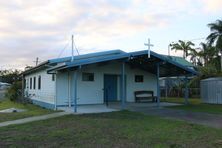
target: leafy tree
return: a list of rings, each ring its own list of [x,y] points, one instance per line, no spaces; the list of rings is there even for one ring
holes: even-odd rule
[[[0,72],[0,81],[3,82],[10,83],[11,85],[14,81],[18,80],[21,80],[21,76],[20,78],[19,76],[21,72],[22,71],[16,70],[3,70],[1,71]]]
[[[11,87],[7,89],[6,94],[5,93],[6,98],[10,99],[12,101],[17,101],[21,98],[18,97],[21,97],[22,87],[22,81],[17,81],[13,83]]]
[[[197,65],[202,66],[201,59],[199,55],[199,52],[194,49],[189,52],[191,53],[188,53],[188,56],[190,56],[190,60],[194,66],[199,66]]]
[[[208,24],[209,29],[210,27],[211,32],[209,36],[207,38],[209,44],[212,45],[214,44],[216,48],[220,53],[221,54],[220,59],[220,69],[222,73],[222,20],[218,20],[214,23],[212,23]]]
[[[201,49],[202,49],[198,54],[199,56],[203,58],[204,64],[206,66],[209,64],[215,65],[214,60],[217,56],[219,54],[217,54],[218,52],[215,47],[214,47],[210,45],[205,43],[201,43],[200,46],[201,44]]]
[[[170,44],[171,50],[176,50],[177,51],[178,50],[183,51],[183,58],[186,58],[189,54],[190,51],[193,50],[192,46],[196,45],[190,41],[184,41],[180,40],[176,43],[174,43]]]

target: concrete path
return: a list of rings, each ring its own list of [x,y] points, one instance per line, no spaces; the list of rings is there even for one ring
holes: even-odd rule
[[[77,113],[74,113],[74,107],[58,107],[58,110],[62,110],[66,112],[68,112],[74,114],[84,114],[97,113],[101,113],[112,112],[121,110],[119,109],[108,108],[106,105],[101,104],[102,105],[82,105],[77,107]]]
[[[0,127],[1,127],[17,124],[22,124],[35,121],[44,120],[48,119],[62,116],[70,114],[71,113],[65,112],[56,112],[58,113],[54,113],[45,115],[30,117],[25,118],[11,121],[2,122],[0,123]]]
[[[153,115],[162,117],[166,118],[171,119],[181,120],[196,124],[204,125],[216,128],[222,128],[222,115],[210,114],[208,113],[194,112],[182,110],[173,109],[163,108],[150,108],[138,107],[135,107],[131,108],[127,108],[132,111],[141,112],[148,115]]]
[[[6,90],[4,89],[0,89],[0,101],[5,98],[5,94]]]

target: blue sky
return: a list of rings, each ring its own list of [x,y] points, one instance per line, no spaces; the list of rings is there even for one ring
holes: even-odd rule
[[[167,54],[167,48],[170,42],[180,40],[188,40],[206,37],[210,32],[207,24],[222,18],[221,0],[185,0],[181,1],[175,0],[95,0],[50,0],[46,1],[40,0],[9,0],[11,1],[0,0],[0,58],[0,69],[11,68],[23,68],[27,65],[34,65],[35,58],[39,57],[41,61],[51,58],[57,58],[66,45],[66,47],[60,57],[71,55],[71,35],[75,34],[75,42],[80,54],[92,52],[116,49],[120,49],[127,51],[143,50],[147,48],[144,44],[149,36],[154,46],[153,51],[163,54]],[[193,40],[197,48],[200,42],[205,40]],[[181,55],[181,53],[171,51],[171,55]]]

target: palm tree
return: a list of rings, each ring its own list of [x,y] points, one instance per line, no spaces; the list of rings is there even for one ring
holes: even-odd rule
[[[215,49],[216,48],[208,44],[204,43],[200,43],[201,47],[196,49],[191,49],[189,53],[188,52],[188,56],[190,56],[190,61],[196,66],[203,66],[203,65],[207,66],[209,64],[217,65],[215,64],[215,60],[217,57],[217,53],[219,52]],[[199,49],[200,51],[197,50]]]
[[[189,57],[190,55],[190,60],[194,66],[195,66],[199,65],[200,67],[200,57],[199,52],[195,49],[194,49],[190,50],[190,52],[188,54]]]
[[[212,23],[208,24],[208,27],[210,27],[211,33],[207,38],[208,42],[210,45],[215,44],[216,49],[219,51],[218,54],[220,51],[221,56],[220,61],[221,65],[220,63],[221,71],[222,73],[222,20],[218,20],[214,23]]]
[[[215,58],[217,58],[218,50],[216,50],[216,48],[210,45],[205,43],[201,43],[200,45],[202,46],[202,50],[199,54],[202,58],[203,56],[204,61],[204,65],[207,66],[209,64],[215,64],[214,61]]]
[[[189,51],[193,50],[192,46],[196,45],[190,41],[184,41],[180,40],[176,43],[174,43],[170,44],[171,50],[175,49],[174,50],[176,51],[179,50],[183,51],[183,58],[187,58],[185,57],[189,56]]]

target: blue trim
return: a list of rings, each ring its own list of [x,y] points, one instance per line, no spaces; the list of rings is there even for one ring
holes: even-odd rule
[[[74,112],[77,112],[77,86],[78,72],[78,68],[74,73]]]
[[[90,53],[82,55],[74,56],[74,59],[77,60],[84,60],[82,59],[93,58],[91,57],[95,58],[101,56],[113,55],[122,53],[126,53],[123,51],[118,49],[114,49],[116,50],[104,51],[94,53]],[[53,64],[54,63],[59,63],[72,61],[71,60],[72,57],[70,56],[71,57],[58,58],[49,60],[49,62]]]
[[[55,107],[55,105],[53,104],[48,103],[41,101],[36,100],[32,100],[32,103],[39,106],[49,109],[54,109]]]
[[[122,93],[121,91],[121,98],[122,96],[121,101],[121,108],[124,109],[125,109],[126,94],[124,93],[126,93],[125,82],[125,62],[122,62],[121,71],[121,81],[122,79],[121,85],[122,83],[121,89]]]
[[[65,68],[69,68],[77,66],[84,65],[92,64],[102,62],[108,61],[115,60],[123,58],[127,58],[129,57],[129,53],[124,53],[122,54],[109,56],[107,57],[92,58],[86,59],[76,62],[68,62],[66,63],[67,67]]]
[[[90,57],[83,59],[78,60],[73,62],[65,62],[65,66],[63,65],[65,67],[57,67],[50,69],[52,70],[60,69],[65,69],[79,66],[92,64],[102,62],[110,61],[115,60],[126,59],[130,57],[137,56],[146,55],[148,53],[147,50],[143,50],[141,51],[132,52],[128,53],[124,52],[117,54],[111,54],[107,56],[107,55],[96,57]],[[169,58],[159,54],[152,51],[150,51],[151,56],[158,58],[164,62],[167,62],[180,68],[194,75],[196,75],[199,73],[197,72],[180,64],[177,62],[176,62]]]
[[[143,55],[147,54],[147,50],[143,50],[143,51],[132,52],[128,53],[124,53],[117,55],[115,55],[107,57],[103,57],[91,59],[88,59],[82,60],[78,62],[72,62],[74,63],[68,62],[66,63],[67,67],[65,68],[69,68],[81,65],[85,65],[90,64],[102,62],[113,60],[125,58],[127,58],[131,56],[136,56]],[[163,56],[152,51],[150,52],[152,56],[156,57],[162,60],[172,64],[183,69],[184,69],[184,70],[196,75],[197,74],[198,74],[197,72],[182,65],[176,62],[169,58],[167,58]]]
[[[156,78],[157,76],[157,107],[160,107],[160,88],[159,81],[159,77],[160,73],[159,75],[160,69],[160,65],[158,62],[156,66],[158,67],[156,67],[157,69]]]

